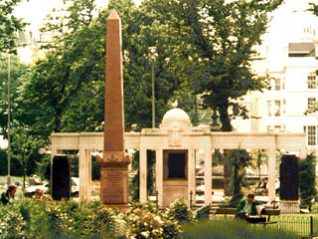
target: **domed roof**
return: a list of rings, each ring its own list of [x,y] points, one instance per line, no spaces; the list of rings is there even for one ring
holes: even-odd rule
[[[182,129],[191,127],[191,122],[189,117],[187,113],[181,109],[179,108],[173,108],[166,112],[164,116],[163,117],[162,124],[161,122],[160,128],[170,129],[173,128],[182,128]]]

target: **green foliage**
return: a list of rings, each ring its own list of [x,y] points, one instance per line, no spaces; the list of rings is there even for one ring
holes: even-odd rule
[[[92,16],[93,5],[83,0],[77,0],[63,11],[70,13],[62,16],[65,25],[53,24],[53,18],[44,31],[58,31],[57,38],[49,46],[50,50],[45,58],[37,62],[28,75],[24,77],[21,89],[21,96],[25,114],[33,120],[30,124],[34,130],[41,132],[46,139],[52,131],[59,132],[100,131],[104,117],[103,113],[104,107],[105,54],[106,18],[109,13],[108,9],[116,8],[122,20],[124,57],[125,117],[126,128],[128,131],[133,123],[138,123],[138,128],[151,126],[151,91],[149,63],[147,57],[148,47],[154,44],[154,40],[149,32],[150,26],[143,26],[149,22],[149,13],[142,11],[134,6],[132,1],[110,1],[107,9],[98,12],[96,17]],[[172,81],[163,64],[163,59],[168,56],[162,53],[156,64],[156,83],[157,93],[156,97],[157,123],[167,109],[166,105],[172,94],[178,85],[177,82]]]
[[[45,141],[38,137],[32,134],[31,130],[28,126],[19,124],[20,125],[14,125],[11,132],[12,134],[11,138],[12,140],[12,150],[13,156],[17,159],[21,166],[23,171],[22,170],[23,180],[23,191],[25,188],[25,182],[27,174],[29,162],[31,158],[32,155],[37,154],[39,149],[45,144]]]
[[[14,208],[10,206],[5,207],[1,205],[0,206],[0,239],[10,239],[25,238],[25,234],[23,228],[24,230],[25,223],[22,216],[19,212],[17,208]]]
[[[140,175],[139,164],[139,151],[136,151],[132,156],[132,160],[131,165],[132,171],[134,174],[134,175],[131,181],[130,188],[130,194],[132,202],[139,201],[139,195],[140,191],[139,184]]]
[[[235,116],[247,116],[247,109],[235,100],[244,95],[249,91],[260,90],[267,86],[265,76],[261,77],[253,73],[251,69],[251,62],[256,53],[252,47],[261,43],[261,35],[265,33],[269,18],[269,13],[275,9],[281,4],[283,0],[251,1],[244,1],[238,0],[230,1],[206,0],[202,1],[194,0],[165,0],[161,1],[153,0],[148,0],[141,7],[156,16],[156,20],[150,23],[156,38],[159,34],[161,38],[157,43],[160,48],[160,54],[167,54],[170,62],[166,65],[174,78],[178,79],[184,84],[189,85],[193,92],[203,98],[202,107],[217,110],[219,114],[223,131],[230,131],[232,127],[230,121]]]
[[[117,239],[124,238],[126,231],[126,225],[121,214],[110,208],[105,208],[102,204],[97,202],[79,203],[72,201],[64,201],[60,202],[46,201],[27,199],[23,199],[15,202],[11,207],[0,206],[0,228],[4,233],[11,232],[10,237],[2,237],[0,233],[0,238],[53,239],[72,239],[76,238],[81,239],[101,239],[112,238]],[[13,223],[9,225],[10,218]]]
[[[299,166],[298,179],[300,194],[301,199],[301,203],[302,205],[311,206],[311,202],[317,193],[316,188],[316,176],[315,172],[316,164],[316,156],[313,154],[309,154],[305,159],[301,160],[299,160]]]
[[[131,0],[111,1],[106,9],[97,10],[92,2],[84,0],[66,0],[65,8],[57,11],[57,17],[49,17],[47,26],[42,31],[54,32],[54,41],[46,46],[50,50],[44,59],[39,60],[23,78],[20,98],[21,112],[33,131],[47,140],[52,131],[59,132],[102,131],[104,99],[106,20],[110,9],[116,8],[121,18],[123,33],[125,113],[126,131],[130,130],[132,124],[137,124],[138,129],[151,126],[151,76],[148,56],[148,47],[156,46],[159,54],[155,64],[156,112],[156,123],[160,120],[172,101],[178,99],[181,106],[190,114],[194,124],[209,121],[201,109],[215,109],[219,111],[223,130],[231,130],[230,120],[233,116],[246,114],[246,109],[234,101],[251,90],[259,90],[266,86],[264,79],[253,74],[250,69],[250,63],[254,53],[252,47],[260,43],[260,37],[265,31],[269,12],[273,10],[280,4],[281,0],[269,0],[262,2],[231,1],[230,3],[215,0],[195,1],[184,0],[180,1],[161,1],[151,0],[145,1],[137,8]],[[58,14],[61,10],[65,14]],[[232,109],[231,115],[228,109]]]
[[[155,190],[155,168],[156,156],[155,151],[152,151],[148,150],[147,153],[147,194],[149,195],[153,195]]]
[[[51,162],[51,155],[43,155],[43,156],[39,162],[37,163],[36,168],[36,174],[41,178],[47,180],[51,179],[50,178]]]
[[[180,232],[181,232],[181,228],[178,222],[170,217],[167,216],[167,213],[160,214],[156,212],[156,210],[154,206],[150,204],[142,205],[138,204],[128,213],[127,222],[129,226],[127,229],[127,234],[126,234],[128,238],[134,238],[139,239],[154,238],[175,239],[179,238]]]
[[[100,178],[100,166],[98,162],[97,161],[96,156],[93,156],[92,159],[92,180],[99,180]]]
[[[208,222],[187,226],[184,229],[183,238],[186,239],[222,239],[247,239],[245,238],[254,239],[263,239],[267,238],[276,239],[294,239],[298,238],[297,236],[286,232],[276,230],[269,227],[262,227],[252,226],[238,220],[233,221],[227,220],[228,221],[223,220],[219,221],[214,221]]]
[[[18,31],[22,31],[25,24],[19,19],[14,16],[13,12],[16,5],[22,1],[20,0],[1,0],[0,3],[0,54],[4,52],[9,53],[16,53],[17,39],[17,33]]]
[[[11,75],[10,79],[11,85],[10,89],[11,109],[11,123],[15,121],[15,122],[23,120],[20,113],[19,108],[18,100],[19,96],[20,78],[27,72],[27,67],[23,64],[18,61],[17,57],[13,56],[7,56],[5,57],[0,57],[0,133],[7,139],[8,113],[8,74],[9,60],[10,62],[10,69]],[[9,58],[10,57],[10,61]]]
[[[246,150],[242,149],[235,149],[233,150],[226,151],[226,155],[225,156],[226,160],[226,164],[230,167],[231,171],[230,192],[231,197],[230,206],[231,206],[235,207],[243,197],[242,187],[246,184],[244,182],[245,172],[245,168],[252,165],[252,159],[251,157]]]
[[[256,166],[258,170],[259,174],[259,180],[261,177],[261,166],[265,163],[268,158],[268,156],[266,154],[265,150],[257,150],[255,156],[256,162]]]
[[[181,224],[195,223],[195,218],[187,203],[184,199],[177,199],[171,204],[169,206],[166,210],[166,213],[167,217],[177,221]]]
[[[131,166],[132,164],[132,170],[134,175],[131,181],[130,188],[130,194],[132,201],[138,201],[139,199],[139,179],[140,175],[139,164],[139,160],[140,154],[139,156],[139,151],[135,151],[132,157],[132,161]],[[155,190],[154,184],[155,180],[155,171],[154,173],[155,167],[155,153],[152,151],[147,150],[147,191],[148,195],[153,195]]]

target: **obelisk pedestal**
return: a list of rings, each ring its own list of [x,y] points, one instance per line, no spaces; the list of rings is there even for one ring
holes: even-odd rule
[[[107,19],[107,36],[106,59],[106,71],[105,94],[105,111],[104,115],[105,119],[104,136],[104,147],[103,158],[99,158],[99,162],[101,166],[101,188],[100,197],[102,202],[109,205],[116,205],[119,207],[125,207],[128,203],[128,164],[131,162],[127,154],[126,156],[124,145],[124,126],[123,79],[122,54],[121,21],[116,11],[112,9],[112,11]]]

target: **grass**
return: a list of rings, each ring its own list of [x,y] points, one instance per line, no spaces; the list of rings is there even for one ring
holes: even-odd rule
[[[271,216],[270,221],[276,223],[267,225],[266,228],[275,229],[286,232],[295,234],[302,237],[310,237],[311,233],[315,236],[318,236],[318,215],[312,214],[284,214],[277,216]],[[211,217],[211,221],[222,222],[226,224],[234,221],[234,215],[214,215]],[[312,216],[312,229],[311,226],[311,218]],[[258,227],[263,225],[253,225]]]
[[[274,228],[248,224],[245,222],[237,220],[229,220],[225,221],[218,220],[214,221],[210,221],[193,225],[187,226],[184,229],[184,238],[187,239],[234,239],[263,239],[267,238],[274,239],[295,239],[299,237],[297,235],[289,232],[278,230]]]

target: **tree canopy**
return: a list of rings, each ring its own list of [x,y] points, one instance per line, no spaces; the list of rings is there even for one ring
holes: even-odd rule
[[[256,54],[252,47],[261,43],[261,36],[265,31],[269,19],[268,14],[280,5],[282,0],[245,1],[241,0],[228,1],[218,0],[146,0],[138,7],[130,0],[110,1],[106,9],[97,9],[91,1],[79,0],[66,0],[66,7],[52,17],[48,17],[48,23],[43,30],[53,32],[54,41],[46,46],[47,52],[46,57],[38,61],[23,79],[21,90],[21,101],[24,116],[28,119],[32,129],[48,137],[51,132],[98,131],[102,129],[104,102],[106,19],[110,9],[115,8],[121,17],[123,34],[125,112],[126,130],[130,130],[131,124],[138,124],[138,128],[151,127],[151,77],[150,62],[148,58],[148,48],[155,45],[159,54],[155,63],[156,117],[157,124],[169,107],[170,102],[178,99],[180,106],[188,112],[194,122],[199,122],[198,109],[208,109],[218,111],[223,131],[232,130],[231,119],[237,115],[246,115],[247,110],[237,102],[238,98],[253,90],[262,90],[266,85],[266,79],[251,72],[251,62]]]
[[[16,53],[17,39],[17,32],[22,30],[25,24],[18,18],[13,15],[14,7],[22,0],[0,0],[0,53]]]
[[[156,15],[159,25],[165,26],[166,40],[165,50],[170,51],[173,72],[179,77],[189,81],[195,93],[200,95],[203,100],[202,107],[218,111],[223,131],[232,131],[231,118],[238,115],[246,116],[247,110],[237,102],[238,98],[245,95],[248,91],[261,90],[267,86],[266,79],[255,74],[251,69],[251,63],[256,53],[253,47],[261,43],[261,35],[265,33],[269,18],[269,13],[275,9],[281,4],[283,0],[266,0],[262,1],[254,0],[249,1],[239,0],[235,1],[215,0],[149,0],[144,2],[146,10]]]

